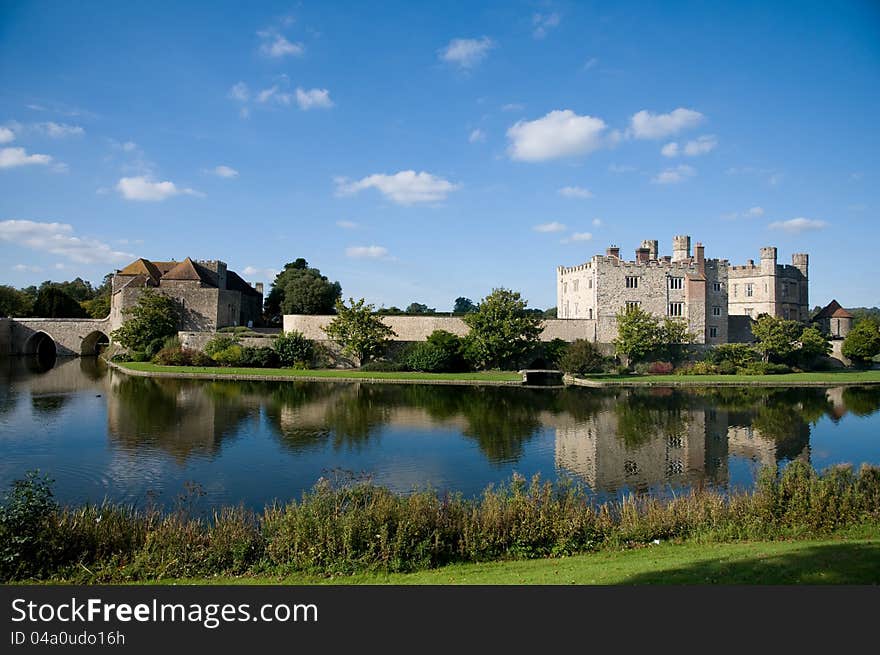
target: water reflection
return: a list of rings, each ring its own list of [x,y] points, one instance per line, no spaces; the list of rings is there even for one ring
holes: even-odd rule
[[[341,468],[374,474],[376,481],[404,492],[424,484],[471,494],[514,473],[574,476],[602,496],[628,490],[644,493],[664,493],[684,487],[750,485],[758,468],[800,458],[823,466],[836,461],[880,463],[880,446],[874,438],[854,439],[851,435],[874,433],[880,421],[880,387],[781,389],[756,388],[599,390],[576,388],[545,389],[340,383],[196,381],[130,377],[107,371],[92,358],[61,361],[52,369],[37,375],[21,364],[0,363],[0,482],[3,486],[29,468],[76,473],[60,496],[137,500],[157,488],[176,495],[185,481],[194,480],[208,489],[210,502],[245,502],[254,506],[297,495],[330,469]],[[845,432],[828,432],[846,423]]]

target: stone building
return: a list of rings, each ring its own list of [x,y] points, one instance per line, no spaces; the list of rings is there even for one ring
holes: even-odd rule
[[[632,261],[623,260],[616,245],[607,249],[605,255],[594,255],[590,261],[576,266],[557,268],[557,314],[560,319],[578,319],[592,321],[592,333],[585,336],[593,341],[609,343],[617,336],[616,313],[628,307],[638,307],[657,316],[668,316],[685,320],[697,343],[712,345],[750,340],[750,320],[763,313],[801,320],[808,319],[808,254],[792,255],[793,266],[776,264],[776,248],[762,248],[760,265],[733,266],[725,259],[706,259],[704,245],[696,242],[692,255],[690,235],[673,237],[672,255],[661,256],[656,239],[643,241]]]
[[[262,283],[252,286],[233,271],[229,270],[224,262],[216,260],[206,261],[194,261],[188,257],[182,261],[152,261],[140,258],[115,273],[112,279],[112,291],[110,321],[112,326],[117,327],[124,321],[123,310],[136,304],[140,295],[145,288],[153,288],[177,300],[181,313],[180,330],[210,331],[229,326],[257,324],[261,318],[263,298]]]
[[[833,300],[816,315],[812,320],[823,333],[827,334],[834,340],[844,339],[852,328],[854,318],[852,314],[841,306],[836,300]]]

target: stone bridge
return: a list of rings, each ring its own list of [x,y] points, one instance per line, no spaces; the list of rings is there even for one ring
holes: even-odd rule
[[[14,318],[0,319],[0,354],[21,355],[41,354],[53,349],[58,356],[85,356],[97,354],[99,344],[109,342],[109,334],[114,327],[109,317],[104,319],[29,318]]]

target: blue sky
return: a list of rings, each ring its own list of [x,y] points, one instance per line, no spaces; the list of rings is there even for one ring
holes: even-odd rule
[[[659,238],[662,253],[670,254],[672,235],[685,233],[706,244],[706,255],[743,263],[765,245],[777,245],[783,263],[796,251],[811,254],[811,304],[879,305],[875,251],[880,240],[880,135],[880,6],[873,2],[719,3],[454,2],[150,3],[4,2],[0,7],[0,282],[17,286],[79,276],[95,281],[136,257],[222,259],[250,280],[269,282],[284,263],[302,257],[344,286],[342,293],[387,306],[422,302],[446,311],[460,294],[477,300],[498,285],[520,290],[534,307],[555,305],[555,267],[582,263],[614,242],[628,258],[643,238]]]

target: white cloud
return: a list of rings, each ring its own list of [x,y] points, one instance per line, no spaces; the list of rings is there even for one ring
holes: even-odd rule
[[[0,169],[5,168],[11,168],[28,165],[49,165],[53,160],[51,156],[43,154],[28,154],[24,148],[16,147],[0,148]]]
[[[274,269],[270,268],[261,268],[248,265],[242,271],[242,273],[249,278],[260,280],[270,280],[274,279],[278,272]]]
[[[656,184],[672,184],[681,182],[696,175],[696,170],[690,166],[686,165],[680,165],[673,168],[667,168],[652,179],[652,182]]]
[[[592,221],[592,225],[595,227],[601,227],[603,223],[602,223],[601,219],[595,217]]]
[[[555,221],[549,223],[541,224],[534,226],[532,230],[543,233],[548,233],[561,232],[567,229],[566,225]]]
[[[0,220],[0,240],[39,251],[63,256],[77,263],[86,264],[119,262],[134,259],[133,254],[112,249],[109,245],[97,240],[75,236],[72,225],[55,222],[40,222],[28,220]]]
[[[293,43],[287,40],[284,36],[273,30],[257,32],[262,40],[259,50],[262,55],[271,58],[279,58],[291,55],[296,56],[300,56],[305,52],[305,47],[301,42]]]
[[[340,220],[335,222],[337,226],[343,229],[358,229],[358,223],[348,220]]]
[[[30,265],[21,264],[17,264],[12,267],[14,271],[25,272],[40,272],[43,270],[42,267]]]
[[[240,102],[247,102],[250,97],[250,93],[248,87],[245,83],[240,81],[231,87],[229,93],[229,97]]]
[[[15,133],[10,129],[6,127],[0,127],[0,144],[8,143],[15,140]]]
[[[588,232],[581,232],[579,233],[573,233],[572,235],[561,240],[560,243],[566,244],[576,242],[583,242],[592,240],[592,234]]]
[[[239,176],[238,171],[228,166],[224,165],[219,165],[211,171],[216,176],[224,178],[234,178]]]
[[[375,259],[380,258],[385,258],[388,256],[388,252],[387,248],[380,246],[372,245],[370,246],[354,246],[346,248],[346,256],[353,258],[371,258]]]
[[[588,153],[597,149],[603,145],[602,134],[607,126],[603,120],[588,115],[580,116],[569,110],[554,110],[543,117],[532,121],[519,121],[507,130],[507,135],[511,143],[508,149],[509,156],[516,160],[536,162]]]
[[[820,230],[828,225],[825,221],[801,217],[797,217],[789,220],[772,222],[767,226],[771,229],[781,230],[791,234],[797,234],[808,231]]]
[[[52,122],[37,123],[33,127],[37,130],[52,138],[61,138],[69,136],[81,136],[85,134],[84,128],[78,126]]]
[[[717,138],[713,135],[704,135],[695,140],[689,141],[684,148],[684,154],[687,156],[698,156],[712,151],[717,145]]]
[[[560,15],[554,12],[549,14],[543,14],[537,13],[533,15],[533,24],[534,28],[533,35],[534,39],[541,39],[545,38],[549,30],[558,26],[560,22]]]
[[[765,212],[763,208],[759,206],[756,206],[749,209],[746,213],[747,216],[752,217],[758,217],[763,216]]]
[[[577,186],[567,186],[559,189],[558,193],[563,196],[569,198],[592,198],[594,194],[592,192],[585,188]]]
[[[598,58],[593,57],[587,60],[584,64],[582,68],[583,71],[588,71],[596,66],[599,62]]]
[[[661,154],[666,157],[677,157],[679,154],[679,144],[676,142],[671,142],[664,145],[661,149]]]
[[[469,69],[474,67],[480,63],[487,55],[489,50],[494,46],[493,40],[486,36],[479,39],[454,39],[444,48],[439,51],[439,55],[442,60],[448,63],[456,65],[463,69]]]
[[[501,110],[505,112],[516,112],[521,111],[525,108],[523,104],[517,103],[509,103],[502,105]]]
[[[484,131],[480,129],[475,129],[471,131],[468,139],[470,143],[480,142],[484,142],[486,139],[486,135]]]
[[[280,91],[278,85],[273,85],[272,87],[262,90],[255,96],[255,100],[257,103],[264,104],[271,102],[287,106],[291,103],[293,96],[292,94]]]
[[[342,195],[351,195],[370,188],[375,188],[394,202],[403,205],[443,201],[449,193],[457,189],[460,186],[426,172],[417,173],[411,169],[391,175],[381,174],[374,174],[357,181],[350,182],[345,178],[336,178],[337,194]]]
[[[205,195],[191,188],[178,188],[172,181],[153,181],[149,176],[138,176],[136,177],[124,177],[120,179],[116,186],[117,191],[127,200],[144,201],[162,201],[173,196],[184,195],[201,196]]]
[[[296,90],[296,97],[297,103],[302,110],[309,110],[315,108],[332,108],[334,104],[329,96],[329,91],[326,89],[318,89],[304,90],[298,87]]]
[[[653,114],[646,110],[639,111],[631,117],[631,123],[628,134],[638,139],[658,139],[673,135],[683,130],[696,126],[704,120],[703,114],[694,110],[683,108],[678,108],[668,114]]]
[[[636,171],[638,169],[636,167],[628,165],[612,164],[608,167],[609,172],[617,174],[632,172]]]

